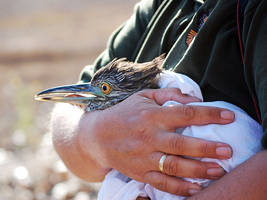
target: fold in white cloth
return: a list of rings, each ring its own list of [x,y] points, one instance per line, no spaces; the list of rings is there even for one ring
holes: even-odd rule
[[[218,101],[214,102],[198,102],[187,104],[189,105],[212,106],[214,107],[227,108],[235,113],[235,120],[233,123],[225,125],[219,125],[213,124],[202,126],[190,126],[183,129],[179,129],[179,134],[182,130],[182,135],[205,139],[205,140],[218,141],[229,144],[233,150],[233,157],[227,160],[223,160],[204,158],[198,159],[202,161],[210,161],[218,163],[227,172],[231,171],[234,168],[262,149],[261,143],[260,141],[263,133],[260,125],[241,109],[234,105],[223,101]],[[131,179],[123,175],[116,170],[111,170],[106,176],[98,195],[98,200],[134,200],[139,196],[146,197],[150,197],[151,200],[179,200],[184,199],[184,197],[171,194],[158,190],[148,184],[142,183]],[[197,97],[203,101],[203,98],[199,86],[190,78],[184,75],[168,71],[161,74],[158,84],[161,88],[179,88],[182,92],[182,93]],[[211,180],[203,179],[197,179],[185,178],[185,180],[200,184],[204,187],[207,187],[211,182]],[[162,106],[172,106],[180,103],[173,101],[168,101]]]

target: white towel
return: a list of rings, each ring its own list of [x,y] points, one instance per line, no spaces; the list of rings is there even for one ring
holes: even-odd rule
[[[214,102],[198,102],[187,104],[192,105],[210,106],[223,108],[227,108],[235,113],[235,122],[225,125],[219,125],[213,124],[202,126],[190,126],[183,129],[182,134],[183,135],[200,138],[207,140],[223,142],[229,144],[233,150],[233,157],[227,160],[223,160],[204,158],[198,159],[202,161],[210,161],[218,163],[227,173],[253,155],[262,150],[261,141],[260,143],[263,134],[261,126],[246,113],[241,109],[234,105],[223,101],[218,101]],[[184,197],[167,193],[156,189],[148,184],[145,184],[131,179],[123,175],[116,170],[113,170],[107,174],[104,180],[98,195],[98,200],[135,200],[139,196],[145,197],[149,196],[151,200],[182,200]],[[162,88],[177,88],[181,89],[182,93],[197,97],[203,101],[203,98],[199,86],[190,78],[184,75],[171,72],[165,72],[161,74],[158,84]],[[211,180],[205,179],[199,179],[185,178],[185,180],[200,184],[204,187],[208,186],[211,182]],[[174,101],[168,101],[162,106],[170,106],[180,104]]]

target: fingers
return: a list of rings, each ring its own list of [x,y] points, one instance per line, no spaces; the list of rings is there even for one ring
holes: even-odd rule
[[[216,163],[206,162],[202,162],[198,160],[194,160],[189,158],[184,158],[180,156],[170,155],[166,155],[166,158],[163,163],[163,170],[162,172],[168,175],[173,176],[183,177],[190,178],[194,178],[213,179],[217,179],[224,175],[225,173],[224,169],[220,167],[221,166]],[[152,170],[156,171],[160,171],[159,162],[162,157],[164,154],[160,152],[155,152],[153,157],[154,157],[152,161],[151,162],[153,167]]]
[[[224,175],[225,173],[224,171],[218,164],[214,163],[210,163],[198,161],[199,160],[186,159],[178,156],[168,155],[164,163],[163,169],[165,174],[173,176],[185,177],[190,178],[199,178],[216,179]]]
[[[234,118],[234,113],[228,110],[222,108],[202,106],[196,106],[181,104],[182,105],[177,105],[162,107],[159,109],[153,111],[153,120],[161,122],[162,125],[169,128],[176,128],[183,127],[191,125],[203,125],[215,123],[216,124],[224,124],[233,122]],[[173,100],[179,102],[186,103],[200,101],[200,100],[194,97],[190,97],[186,95],[183,95],[179,89],[171,88],[164,88],[166,89],[150,90],[145,90],[138,93],[141,96],[149,99],[153,99],[157,104],[161,105],[169,100]]]
[[[215,107],[199,106],[182,105],[184,104],[180,105],[176,105],[169,107],[161,107],[161,111],[156,113],[156,115],[154,115],[154,119],[158,121],[161,121],[161,123],[168,127],[178,128],[179,127],[183,127],[191,125],[204,125],[213,123],[216,124],[224,124],[232,122],[234,119],[234,113],[225,109]]]
[[[154,171],[150,171],[144,175],[144,181],[149,184],[160,190],[165,191],[169,193],[176,194],[176,195],[189,196],[195,192],[201,190],[201,188],[199,185],[184,181],[176,177],[166,175],[159,172]]]
[[[161,105],[168,101],[176,101],[180,103],[185,104],[193,102],[200,102],[201,100],[195,97],[189,96],[185,94],[182,94],[180,89],[174,88],[161,88],[163,89],[146,90],[139,92],[140,95],[147,98],[154,100],[157,104]]]
[[[225,159],[229,159],[232,155],[232,150],[230,146],[229,145],[224,143],[207,141],[202,139],[195,138],[175,133],[167,133],[163,136],[165,137],[160,137],[158,138],[157,147],[159,151],[163,152],[168,154],[179,155],[194,157],[205,157],[210,158]]]

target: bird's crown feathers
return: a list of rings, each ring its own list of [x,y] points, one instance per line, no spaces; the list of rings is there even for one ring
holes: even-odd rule
[[[111,62],[97,71],[92,79],[91,84],[96,85],[103,83],[101,82],[106,82],[116,88],[126,90],[139,90],[145,88],[150,88],[155,86],[156,82],[155,80],[157,76],[162,70],[162,66],[164,58],[164,55],[162,55],[149,62],[141,63],[136,63],[127,61],[126,58],[115,59]]]

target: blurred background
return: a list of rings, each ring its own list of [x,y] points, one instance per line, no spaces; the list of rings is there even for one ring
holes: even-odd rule
[[[53,103],[37,102],[32,97],[39,91],[46,88],[66,84],[75,83],[83,66],[89,64],[104,50],[109,34],[131,16],[134,5],[138,0],[77,0],[73,1],[67,0],[0,0],[0,133],[0,200],[92,200],[96,199],[97,194],[100,184],[92,184],[81,181],[69,173],[54,151],[51,142],[51,136],[49,132],[49,114],[53,106]]]

